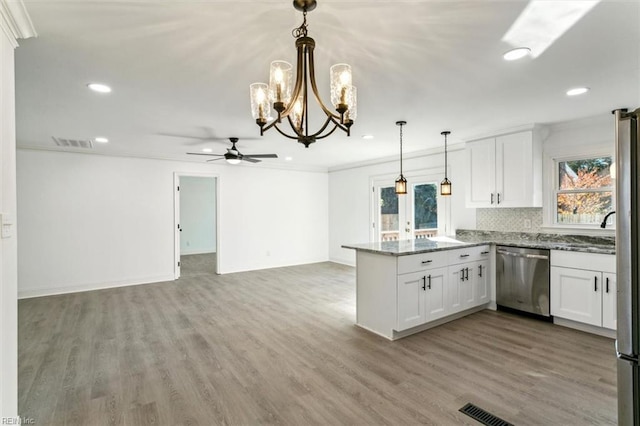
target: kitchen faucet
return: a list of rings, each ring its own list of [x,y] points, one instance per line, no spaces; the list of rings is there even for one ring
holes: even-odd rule
[[[607,221],[610,216],[616,213],[615,211],[611,211],[605,216],[601,224],[600,225],[601,228],[606,228]]]

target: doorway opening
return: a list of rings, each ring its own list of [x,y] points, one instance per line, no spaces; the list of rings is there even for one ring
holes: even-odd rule
[[[219,273],[220,254],[219,233],[219,179],[217,175],[211,174],[174,173],[174,205],[175,255],[174,262],[175,279],[182,277],[192,277],[200,275]]]

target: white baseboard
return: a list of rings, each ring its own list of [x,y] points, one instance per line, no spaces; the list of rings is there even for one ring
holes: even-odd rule
[[[18,299],[24,299],[38,297],[64,294],[114,288],[129,286],[146,284],[169,281],[174,281],[174,276],[172,275],[165,275],[141,278],[104,283],[92,283],[80,285],[64,287],[44,288],[30,290],[18,291]]]
[[[616,331],[601,327],[599,327],[570,320],[556,317],[553,317],[553,324],[570,328],[589,333],[595,334],[613,339],[616,339]]]
[[[219,275],[234,273],[255,271],[258,270],[279,268],[304,265],[318,263],[329,262],[330,260],[325,258],[321,259],[291,262],[286,262],[278,263],[270,265],[265,265],[248,268],[225,270],[219,270]]]
[[[335,263],[341,264],[343,265],[355,267],[356,265],[354,260],[349,259],[333,258],[329,258],[329,261]]]

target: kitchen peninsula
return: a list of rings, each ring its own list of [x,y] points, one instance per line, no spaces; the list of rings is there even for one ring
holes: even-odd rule
[[[487,307],[492,298],[491,291],[492,287],[490,266],[491,250],[487,242],[462,242],[446,238],[378,242],[341,246],[356,250],[356,293],[357,325],[389,339],[394,340],[470,314]]]
[[[392,340],[425,330],[487,308],[495,308],[495,245],[551,250],[551,311],[554,323],[610,337],[617,326],[611,320],[615,314],[615,278],[615,248],[613,237],[595,237],[575,235],[463,230],[458,230],[455,238],[448,237],[342,245],[342,247],[356,250],[356,325]],[[598,275],[605,286],[599,285],[594,292],[593,281]]]

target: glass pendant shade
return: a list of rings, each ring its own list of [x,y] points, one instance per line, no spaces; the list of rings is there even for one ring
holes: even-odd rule
[[[403,175],[401,174],[397,180],[395,182],[395,193],[398,194],[406,194],[407,192],[407,181]]]
[[[452,183],[445,176],[445,178],[440,184],[440,194],[443,196],[450,196],[452,193]]]
[[[270,66],[269,97],[271,102],[281,102],[286,105],[290,102],[292,89],[292,66],[290,63],[283,61],[273,61]]]
[[[252,114],[254,119],[259,120],[268,120],[270,115],[270,103],[267,95],[268,93],[268,88],[267,84],[263,83],[254,83],[250,85],[250,93]]]
[[[291,120],[295,128],[300,129],[302,128],[303,112],[303,98],[301,95],[296,101],[293,107],[292,111],[290,115]]]
[[[337,109],[339,105],[347,105],[349,102],[349,97],[352,86],[352,74],[350,65],[346,64],[335,64],[330,69],[331,99],[332,103]]]
[[[348,94],[347,101],[348,109],[345,113],[345,120],[355,121],[357,117],[357,89],[355,86],[351,86]]]

